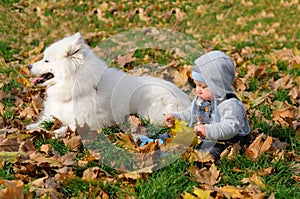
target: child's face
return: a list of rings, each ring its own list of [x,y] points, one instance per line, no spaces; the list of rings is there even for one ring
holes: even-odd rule
[[[194,82],[196,86],[196,94],[203,100],[211,101],[213,99],[213,95],[209,89],[206,83],[202,82],[201,82],[194,80]]]

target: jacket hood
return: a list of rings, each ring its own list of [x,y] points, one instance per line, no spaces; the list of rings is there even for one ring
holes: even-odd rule
[[[224,99],[227,93],[235,93],[231,87],[235,79],[235,71],[234,64],[231,58],[224,53],[220,51],[212,51],[205,54],[195,60],[195,66],[193,67],[193,71],[200,73],[203,77],[210,90],[215,96],[220,97]]]

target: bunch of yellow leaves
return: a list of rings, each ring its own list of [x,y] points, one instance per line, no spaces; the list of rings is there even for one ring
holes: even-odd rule
[[[176,117],[175,119],[175,123],[174,127],[171,128],[170,133],[172,136],[171,138],[167,138],[166,140],[166,144],[169,145],[182,145],[188,147],[192,147],[198,144],[199,144],[200,141],[193,128],[188,127],[188,123],[182,120],[178,120]]]

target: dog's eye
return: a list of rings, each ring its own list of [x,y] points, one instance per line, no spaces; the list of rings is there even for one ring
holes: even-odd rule
[[[45,63],[48,63],[49,61],[50,60],[45,60]]]

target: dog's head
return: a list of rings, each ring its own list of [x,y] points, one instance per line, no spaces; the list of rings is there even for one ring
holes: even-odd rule
[[[62,81],[69,77],[74,77],[76,72],[80,66],[84,62],[84,58],[86,53],[86,46],[83,39],[80,34],[81,33],[77,33],[73,35],[65,38],[51,45],[45,49],[43,59],[29,66],[28,67],[31,73],[37,77],[31,79],[32,83],[42,86],[51,86],[56,84],[57,82]]]

